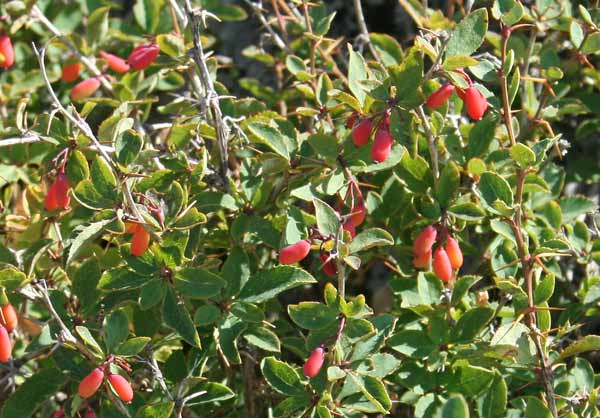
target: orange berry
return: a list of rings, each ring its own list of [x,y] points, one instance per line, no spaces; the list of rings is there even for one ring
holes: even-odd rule
[[[436,240],[437,234],[437,230],[431,225],[429,225],[418,235],[414,242],[413,247],[413,252],[415,256],[421,256],[427,253],[427,252],[431,253],[431,249]]]
[[[149,247],[150,239],[150,233],[142,226],[140,224],[133,234],[131,244],[131,254],[137,257],[143,255]]]
[[[415,268],[424,269],[429,267],[429,265],[431,258],[432,253],[430,249],[428,252],[424,253],[421,255],[415,255],[414,259],[413,260],[413,264]]]
[[[116,393],[123,402],[130,403],[132,400],[134,395],[132,387],[130,383],[127,379],[120,375],[116,374],[110,374],[108,377],[110,384]]]
[[[65,82],[69,83],[75,81],[79,76],[81,68],[81,64],[78,62],[72,62],[74,63],[65,64],[62,69],[61,79]]]
[[[445,250],[448,256],[451,263],[453,269],[459,269],[463,264],[463,255],[459,245],[457,241],[452,237],[448,236],[445,247]]]
[[[10,38],[6,35],[0,35],[0,68],[7,68],[13,65],[15,58],[14,53],[14,49]]]
[[[8,362],[11,357],[12,353],[12,344],[7,330],[4,326],[0,325],[0,362]]]
[[[0,325],[6,327],[7,331],[11,332],[17,327],[18,323],[18,317],[16,312],[13,306],[9,303],[1,307],[0,308],[2,314],[0,317]]]
[[[104,371],[100,368],[96,368],[85,377],[85,378],[81,380],[78,389],[79,396],[82,398],[88,398],[94,395],[97,391],[101,385],[104,379]]]
[[[366,208],[363,200],[360,200],[351,210],[352,214],[350,218],[354,228],[355,227],[360,225],[364,222],[366,215]]]
[[[311,248],[311,243],[307,240],[302,240],[287,246],[282,249],[279,254],[279,262],[282,264],[293,264],[298,262],[304,259],[309,253]]]
[[[319,346],[312,351],[303,367],[304,375],[309,378],[313,378],[318,374],[322,367],[325,359],[326,353],[323,346]]]
[[[446,252],[442,246],[440,246],[434,251],[433,262],[433,268],[434,272],[439,279],[446,283],[452,279],[452,266],[448,256]]]
[[[103,51],[99,51],[100,56],[104,59],[109,67],[114,71],[118,73],[124,73],[130,70],[130,66],[126,60],[116,55]]]
[[[75,101],[80,101],[85,99],[89,97],[93,94],[100,88],[101,84],[100,80],[96,77],[92,77],[84,80],[75,85],[72,89],[70,95],[71,99]]]

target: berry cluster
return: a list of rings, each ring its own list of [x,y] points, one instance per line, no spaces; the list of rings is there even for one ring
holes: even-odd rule
[[[2,289],[0,293],[0,362],[8,362],[12,355],[12,345],[9,334],[18,326],[18,318],[15,309],[10,303],[4,289]]]
[[[129,380],[119,374],[110,373],[109,369],[111,363],[116,363],[120,367],[131,372],[129,365],[123,360],[116,357],[110,356],[106,362],[92,370],[80,383],[78,389],[78,393],[81,398],[86,399],[92,397],[98,390],[106,379],[114,392],[123,402],[130,403],[134,396],[133,389]]]
[[[381,118],[376,126],[375,133],[375,138],[371,150],[372,161],[380,163],[385,161],[389,156],[394,140],[389,130],[390,119],[387,113]],[[351,134],[353,142],[357,147],[361,147],[367,144],[374,130],[374,117],[358,118],[358,115],[354,114],[347,120],[346,126],[353,129]]]
[[[444,230],[445,241],[445,245],[439,244],[434,252],[432,247],[436,244],[438,237],[438,232],[435,226],[430,225],[425,228],[414,241],[413,248],[414,259],[413,263],[416,268],[424,269],[429,268],[432,258],[433,252],[433,271],[439,279],[446,283],[450,282],[453,277],[453,271],[459,269],[463,263],[463,256],[458,242]]]
[[[469,76],[462,71],[461,74],[468,83],[468,87],[464,90],[458,87],[449,82],[443,85],[429,96],[425,104],[429,109],[438,109],[448,102],[449,99],[455,91],[459,97],[465,104],[467,113],[472,120],[480,120],[486,112],[488,105],[487,101],[479,89],[476,88]]]

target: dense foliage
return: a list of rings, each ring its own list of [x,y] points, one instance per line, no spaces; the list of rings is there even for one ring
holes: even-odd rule
[[[600,312],[600,242],[597,205],[598,160],[569,165],[568,148],[599,140],[600,73],[595,66],[600,49],[600,10],[597,2],[579,5],[566,0],[448,2],[443,10],[427,7],[427,1],[399,0],[403,11],[411,18],[416,34],[405,40],[367,25],[360,0],[345,3],[360,36],[336,24],[336,9],[321,1],[117,0],[5,0],[0,10],[0,418],[59,417],[292,417],[571,418],[600,416],[597,316]],[[230,58],[220,51],[242,51]]]

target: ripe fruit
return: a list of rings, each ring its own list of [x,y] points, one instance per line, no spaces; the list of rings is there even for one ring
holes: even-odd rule
[[[154,43],[140,45],[133,50],[130,54],[127,61],[131,67],[135,70],[142,70],[146,68],[154,61],[160,50],[158,45]]]
[[[81,64],[77,62],[72,62],[74,63],[65,64],[62,69],[61,79],[65,82],[69,83],[75,81],[79,76],[81,68]]]
[[[114,390],[121,400],[127,403],[131,402],[134,396],[132,387],[130,383],[127,379],[120,375],[116,374],[110,374],[108,377],[110,384]]]
[[[131,254],[137,257],[143,255],[149,247],[150,239],[150,234],[143,226],[138,224],[133,234],[131,242]]]
[[[68,418],[62,409],[57,411],[53,414],[52,418]]]
[[[326,354],[325,350],[323,346],[317,346],[312,352],[308,358],[303,368],[304,374],[306,377],[311,378],[315,377],[318,374],[322,367]]]
[[[100,80],[96,77],[92,77],[84,80],[80,82],[73,87],[71,91],[70,96],[73,101],[80,101],[89,97],[99,89],[101,84]]]
[[[433,268],[434,272],[439,279],[446,283],[450,281],[452,277],[452,266],[449,258],[446,252],[442,246],[440,246],[434,251],[433,264]]]
[[[361,225],[364,221],[366,216],[366,209],[364,205],[364,201],[360,200],[352,209],[351,221],[354,227]]]
[[[446,243],[445,250],[449,258],[451,265],[453,269],[458,269],[462,266],[463,262],[463,255],[459,245],[457,241],[452,237],[448,236]]]
[[[332,259],[328,261],[329,255],[325,253],[321,253],[320,257],[321,261],[325,264],[322,265],[322,269],[325,274],[330,277],[335,277],[337,274],[337,267],[334,259]]]
[[[80,383],[78,389],[79,396],[82,398],[88,398],[94,395],[101,385],[103,381],[104,377],[104,371],[100,368],[94,368]]]
[[[0,68],[7,68],[13,65],[14,61],[14,51],[12,43],[10,38],[6,35],[0,35]]]
[[[0,325],[4,326],[8,332],[12,332],[16,328],[18,324],[18,318],[14,308],[10,303],[8,303],[0,308],[1,312],[0,319]]]
[[[488,105],[487,101],[483,95],[478,89],[471,85],[465,90],[464,95],[464,100],[469,117],[474,120],[480,120],[484,114],[487,109]]]
[[[413,264],[415,268],[424,269],[429,267],[429,265],[431,258],[431,254],[432,256],[431,250],[430,250],[420,255],[415,255],[414,259],[413,260]]]
[[[372,148],[371,155],[373,160],[380,163],[386,160],[390,153],[393,142],[393,139],[387,127],[380,127],[377,132],[375,138]]]
[[[59,173],[56,179],[49,189],[45,198],[45,209],[48,211],[53,211],[59,209],[63,209],[67,208],[70,202],[70,197],[68,193],[70,187],[67,176],[63,173]]]
[[[126,222],[125,225],[125,233],[128,234],[134,234],[137,229],[138,225],[137,223],[131,222]]]
[[[358,112],[353,112],[346,120],[346,128],[348,129],[352,129],[358,119]]]
[[[282,249],[279,254],[279,262],[282,264],[293,264],[298,262],[302,260],[307,256],[310,251],[311,245],[308,240],[302,240],[287,246]]]
[[[437,230],[431,225],[429,225],[418,235],[414,242],[413,247],[413,252],[415,256],[422,256],[428,252],[430,253],[432,247],[436,240],[437,234]]]
[[[453,93],[455,89],[454,85],[450,83],[446,83],[441,87],[431,94],[428,98],[426,102],[426,106],[432,109],[437,109],[445,104]]]
[[[12,346],[7,329],[4,326],[0,325],[0,362],[7,362],[11,357],[12,350]]]
[[[354,128],[352,132],[352,139],[354,144],[358,147],[364,146],[368,141],[371,135],[373,124],[371,119],[364,119],[357,124]]]
[[[349,218],[343,225],[343,230],[348,231],[352,239],[353,238],[356,236],[356,228],[354,224],[354,222],[352,218]]]
[[[108,66],[114,71],[118,73],[122,73],[126,72],[130,69],[130,65],[126,61],[126,60],[118,56],[104,51],[100,51],[99,53],[101,57],[105,60]]]

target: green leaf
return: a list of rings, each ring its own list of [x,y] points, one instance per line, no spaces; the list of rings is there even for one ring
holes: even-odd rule
[[[216,402],[224,401],[235,397],[235,393],[229,388],[221,383],[211,382],[203,382],[190,390],[190,393],[205,392],[205,394],[187,403],[188,406],[204,404],[212,404]]]
[[[579,354],[585,352],[591,351],[600,350],[600,336],[596,335],[588,335],[573,343],[564,349],[557,360],[562,360],[568,357]]]
[[[104,331],[105,342],[107,347],[107,351],[112,352],[115,347],[126,339],[129,334],[129,321],[124,311],[120,309],[112,312],[106,317],[103,329]]]
[[[71,239],[66,262],[67,266],[79,255],[86,245],[88,245],[104,232],[105,227],[115,220],[112,218],[92,223],[83,227],[77,228],[72,232],[76,235]]]
[[[420,359],[428,356],[438,347],[429,337],[426,332],[418,330],[402,330],[388,339],[388,345],[394,350],[406,356]]]
[[[193,318],[194,324],[200,326],[204,326],[212,324],[220,318],[222,313],[220,309],[216,306],[211,304],[207,304],[198,308],[195,313]]]
[[[494,379],[489,389],[485,391],[482,397],[478,398],[478,409],[481,416],[487,418],[504,418],[507,404],[507,387],[503,377],[496,371]]]
[[[0,270],[0,286],[4,288],[8,291],[14,291],[25,283],[28,277],[22,272],[13,267],[8,267]]]
[[[470,365],[465,361],[466,365],[459,367],[460,377],[460,385],[467,395],[472,396],[478,396],[491,385],[495,377],[495,373],[492,371],[481,367]]]
[[[454,343],[465,343],[472,342],[475,338],[493,318],[495,313],[494,309],[487,307],[478,307],[467,311],[461,317],[452,329],[452,336],[451,338]]]
[[[462,20],[451,33],[451,37],[446,50],[446,56],[464,55],[469,56],[479,48],[483,41],[487,32],[488,22],[488,17],[487,10],[482,8],[471,13]]]
[[[395,38],[387,34],[371,32],[369,35],[373,44],[384,64],[387,66],[400,63],[402,59],[403,54],[401,46]]]
[[[115,349],[114,352],[116,355],[123,356],[132,356],[136,355],[142,351],[145,347],[152,339],[149,337],[134,337],[124,342]]]
[[[164,302],[163,309],[163,317],[166,325],[173,329],[188,343],[195,347],[200,347],[200,339],[189,313],[182,302],[178,302],[177,298],[172,289],[168,289]]]
[[[317,282],[311,274],[300,268],[291,266],[278,266],[267,270],[263,270],[259,272],[249,280],[240,293],[240,299],[247,302],[259,303],[264,302],[275,297],[282,292],[303,285]]]
[[[334,308],[318,302],[301,302],[300,304],[288,306],[288,313],[293,322],[305,329],[314,330],[326,327],[337,320],[338,311]]]
[[[146,405],[139,409],[134,418],[169,418],[173,411],[175,406],[174,402],[166,402],[158,404],[152,404]]]
[[[319,199],[314,199],[313,202],[315,209],[315,214],[318,228],[320,233],[324,235],[336,235],[340,226],[340,219],[338,214],[333,208],[323,201]]]
[[[279,360],[273,357],[266,357],[261,362],[261,371],[266,380],[273,389],[277,392],[287,396],[302,395],[305,389],[296,370],[286,363]]]
[[[182,38],[173,34],[161,34],[156,37],[156,42],[159,46],[161,52],[164,53],[173,58],[177,58],[185,53],[185,46]]]
[[[140,134],[134,130],[130,129],[117,136],[115,143],[115,148],[117,160],[121,165],[127,166],[135,160],[141,151],[143,142]]]
[[[378,246],[394,245],[394,240],[391,234],[383,229],[377,228],[371,228],[357,234],[350,244],[349,247],[350,254],[352,254]]]
[[[90,176],[93,186],[100,196],[109,199],[114,199],[115,193],[116,193],[117,183],[116,179],[110,167],[102,157],[96,155],[91,167]]]
[[[94,210],[101,210],[110,207],[114,205],[114,198],[117,196],[105,197],[100,194],[94,185],[93,181],[89,179],[86,179],[78,183],[74,190],[74,196],[79,203],[88,208]]]
[[[574,48],[580,48],[584,38],[584,33],[583,29],[576,20],[572,20],[569,29],[570,39],[573,44]]]
[[[368,76],[367,67],[364,59],[360,53],[354,51],[349,43],[348,46],[349,53],[348,76],[348,81],[350,90],[362,107],[365,103],[366,93],[361,86],[360,81],[367,80]]]
[[[252,135],[249,137],[256,142],[266,145],[273,151],[287,160],[290,160],[289,152],[283,134],[276,128],[261,122],[252,122],[248,124],[248,129]]]
[[[596,32],[589,35],[583,44],[582,51],[585,54],[598,54],[600,51],[600,33]]]
[[[206,270],[197,268],[184,268],[175,274],[174,279],[174,283],[176,288],[179,292],[187,297],[194,299],[207,298],[217,295],[226,284],[226,282],[219,276]]]
[[[41,369],[41,370],[28,379],[18,387],[16,391],[7,399],[3,403],[1,418],[28,418],[32,416],[39,407],[58,392],[67,382],[65,375],[59,370],[52,367]]]
[[[95,258],[91,258],[84,261],[75,271],[72,277],[72,290],[77,296],[80,302],[84,312],[94,308],[98,300],[100,295],[97,289],[97,286],[102,273],[98,262]]]
[[[338,148],[338,144],[334,136],[322,133],[316,133],[308,137],[308,142],[320,156],[333,160],[335,160],[339,153]]]
[[[480,207],[473,203],[469,202],[467,203],[461,203],[451,206],[448,210],[449,213],[459,219],[467,221],[475,221],[481,219],[485,217],[485,212]]]
[[[521,143],[517,143],[511,147],[509,151],[511,156],[517,163],[521,168],[526,168],[530,166],[535,163],[536,159],[536,155],[530,148],[525,145]]]
[[[243,248],[237,246],[232,248],[222,268],[221,275],[226,282],[226,285],[224,297],[231,297],[238,294],[247,282],[251,274],[248,256]]]
[[[69,152],[69,156],[66,168],[66,172],[70,185],[75,186],[81,181],[89,177],[90,169],[87,160],[82,152],[78,150],[72,150]]]
[[[378,412],[385,414],[388,412],[391,406],[391,401],[383,383],[379,379],[369,376],[360,376],[353,373],[348,375],[351,380],[359,389],[367,399],[375,408]]]
[[[161,0],[137,0],[133,8],[133,13],[136,23],[147,33],[153,33],[158,26],[160,17],[161,9],[165,3]]]
[[[553,273],[550,273],[545,275],[539,284],[535,287],[534,294],[534,301],[535,305],[537,305],[548,301],[554,292],[555,284],[555,277]]]
[[[559,204],[562,211],[563,218],[563,222],[567,223],[572,221],[579,216],[596,210],[597,206],[594,202],[584,197],[580,196],[573,196],[571,197],[564,197],[560,199]]]
[[[102,354],[103,351],[98,343],[92,335],[88,328],[83,326],[76,326],[75,329],[77,333],[81,338],[85,344],[93,348],[98,354]]]
[[[92,45],[98,44],[105,39],[108,32],[109,24],[108,20],[109,16],[110,7],[101,7],[96,9],[91,13],[87,19],[86,26],[86,35],[88,42]]]
[[[281,352],[281,345],[280,341],[278,337],[274,332],[262,327],[253,327],[244,333],[244,339],[250,344],[263,350],[271,352]]]
[[[486,156],[491,144],[495,137],[495,134],[498,123],[498,117],[488,113],[481,121],[477,122],[469,132],[467,149],[469,158],[480,157]]]
[[[436,196],[439,203],[442,208],[446,208],[454,198],[458,190],[460,183],[460,171],[457,165],[451,161],[443,169],[438,182],[436,192]]]
[[[467,404],[465,400],[462,395],[454,395],[447,400],[444,405],[441,412],[441,418],[469,418],[469,409]]]
[[[140,287],[150,280],[148,277],[140,275],[130,270],[122,268],[117,268],[119,269],[105,270],[98,283],[98,289],[107,290],[125,290]]]
[[[462,276],[456,280],[454,287],[452,291],[451,304],[456,306],[467,293],[470,288],[476,283],[482,279],[482,276],[465,275],[467,276]]]
[[[479,187],[482,196],[488,205],[493,207],[494,203],[498,200],[510,207],[513,205],[513,194],[510,186],[504,178],[493,172],[487,171],[482,174],[479,183]]]
[[[527,399],[527,406],[525,411],[524,418],[553,418],[552,414],[546,405],[539,399],[530,395]]]
[[[247,328],[247,324],[232,314],[228,314],[214,331],[215,338],[218,338],[218,343],[221,350],[229,362],[233,364],[240,364],[241,362],[239,351],[237,347],[237,340],[243,331]]]
[[[447,56],[443,63],[443,68],[448,71],[465,68],[466,67],[476,66],[479,62],[475,59],[467,55],[456,55],[454,56]]]
[[[396,97],[399,102],[412,102],[414,99],[414,94],[417,90],[422,82],[424,69],[423,56],[419,48],[413,47],[400,65],[393,65],[388,68],[393,85],[396,87]]]

